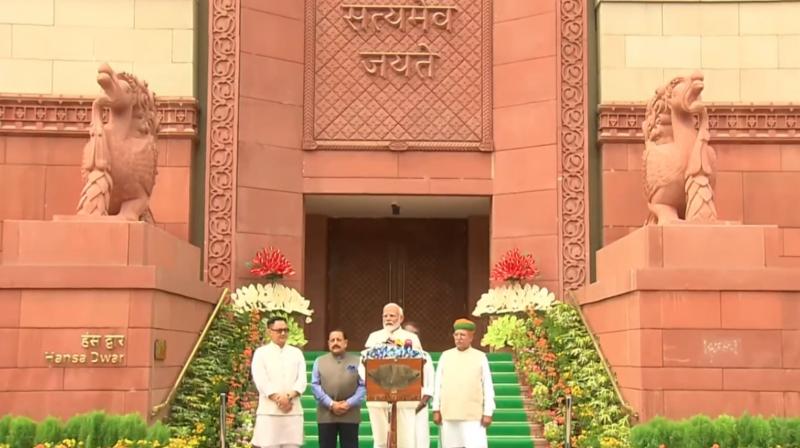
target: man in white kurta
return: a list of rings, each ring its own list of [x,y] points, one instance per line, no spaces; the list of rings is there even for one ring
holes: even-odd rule
[[[365,345],[367,349],[386,344],[394,345],[399,341],[403,346],[407,340],[411,341],[412,348],[418,350],[422,349],[419,339],[416,335],[401,328],[404,317],[402,308],[393,302],[384,306],[382,316],[383,328],[370,334]],[[397,408],[397,440],[398,448],[415,448],[415,409],[418,402],[398,402]],[[367,404],[373,436],[374,448],[387,448],[387,436],[389,429],[389,403],[368,401]]]
[[[454,339],[456,347],[443,352],[437,367],[432,407],[436,424],[441,426],[441,448],[487,448],[488,443],[486,430],[491,423],[495,407],[493,385],[487,357],[484,353],[471,347],[476,324],[466,319],[458,319],[454,325]]]
[[[415,419],[415,448],[430,448],[430,433],[429,422],[428,403],[433,396],[435,372],[432,359],[429,353],[423,351],[425,362],[423,369],[423,376],[422,399],[417,405],[415,409],[416,414]],[[419,328],[415,323],[407,322],[404,326],[405,330],[413,333],[419,336]]]
[[[254,382],[259,392],[259,401],[255,426],[251,444],[259,448],[288,447],[297,447],[303,445],[303,411],[299,397],[306,388],[306,375],[305,360],[301,351],[297,348],[287,344],[288,334],[288,323],[282,318],[271,318],[268,323],[271,342],[257,349],[253,356],[251,369]]]

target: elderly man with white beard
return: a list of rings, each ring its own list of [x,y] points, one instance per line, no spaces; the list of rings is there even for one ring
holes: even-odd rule
[[[383,328],[370,334],[365,345],[367,349],[386,344],[394,345],[398,344],[403,345],[410,340],[412,348],[420,351],[422,347],[417,335],[401,328],[404,317],[402,308],[395,303],[389,303],[384,306],[382,316]],[[418,402],[397,402],[397,448],[414,448],[416,437],[415,411]],[[368,401],[367,403],[375,448],[386,448],[389,425],[388,415],[390,406],[388,402],[374,402]]]

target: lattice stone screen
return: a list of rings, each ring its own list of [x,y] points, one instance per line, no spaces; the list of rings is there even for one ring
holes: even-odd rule
[[[306,0],[306,49],[304,119],[304,149],[365,149],[492,150],[491,103],[491,1],[486,0]]]

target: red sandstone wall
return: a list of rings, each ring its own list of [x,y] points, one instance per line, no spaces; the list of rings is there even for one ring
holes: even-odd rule
[[[778,237],[781,241],[782,252],[784,264],[800,266],[800,259],[791,259],[800,255],[800,198],[800,144],[730,144],[711,141],[712,146],[716,149],[718,174],[716,191],[718,212],[720,219],[740,222],[744,224],[776,224],[781,228]],[[646,202],[642,192],[643,178],[641,169],[644,144],[607,143],[599,147],[602,155],[603,223],[604,245],[611,243],[643,224],[647,214]]]
[[[557,160],[557,125],[558,121],[557,86],[558,61],[556,56],[558,32],[555,0],[503,0],[494,2],[494,129],[496,153],[494,163],[494,191],[491,222],[492,235],[491,258],[493,263],[508,249],[515,247],[534,253],[541,272],[538,283],[554,291],[558,290],[559,270]]]
[[[744,408],[751,414],[794,416],[800,414],[800,325],[796,318],[800,313],[800,292],[758,291],[635,291],[601,302],[585,304],[583,310],[622,386],[622,392],[631,405],[640,411],[643,421],[659,414],[671,418],[684,418],[699,413],[715,416],[724,413],[738,415]]]
[[[11,219],[25,219],[48,220],[55,214],[74,214],[82,186],[80,171],[82,149],[88,138],[79,137],[23,136],[0,135],[0,220]],[[190,181],[190,171],[193,143],[191,138],[161,138],[159,142],[158,177],[151,204],[152,210],[158,226],[183,239],[188,240]]]
[[[304,224],[301,138],[302,134],[304,1],[267,2],[258,0],[244,0],[241,11],[241,36],[239,100],[238,157],[235,228],[235,248],[232,259],[234,280],[237,286],[253,282],[245,265],[259,248],[271,245],[280,248],[292,262],[297,274],[285,283],[290,286],[302,291],[303,285]]]

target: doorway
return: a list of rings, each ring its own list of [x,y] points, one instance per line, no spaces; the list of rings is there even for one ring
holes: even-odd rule
[[[361,349],[370,332],[380,328],[382,306],[389,302],[396,302],[405,310],[405,321],[414,321],[421,329],[420,339],[426,350],[437,351],[452,347],[452,322],[468,314],[468,219],[443,219],[339,218],[328,220],[327,305],[327,329],[342,328],[347,332],[353,349]]]

